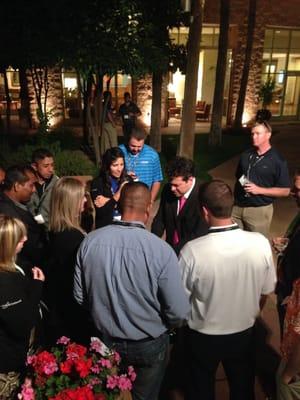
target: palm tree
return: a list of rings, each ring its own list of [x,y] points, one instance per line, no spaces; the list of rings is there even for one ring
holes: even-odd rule
[[[187,63],[184,94],[184,102],[182,112],[182,116],[180,132],[180,136],[179,155],[187,157],[191,159],[193,158],[195,133],[195,114],[198,78],[199,59],[201,35],[202,27],[203,11],[205,0],[192,0],[192,21],[190,26],[187,47]]]
[[[211,127],[209,137],[209,145],[214,146],[221,145],[222,137],[222,114],[224,93],[224,89],[226,70],[227,53],[228,45],[229,18],[230,10],[230,0],[220,0],[220,32],[218,46],[218,54],[215,83],[214,94],[213,108],[212,119]]]
[[[248,21],[247,40],[244,65],[242,75],[240,87],[239,95],[234,123],[235,127],[240,127],[242,124],[242,118],[244,107],[245,98],[248,79],[250,67],[252,50],[253,42],[253,36],[255,27],[256,15],[256,0],[249,0],[248,15]]]

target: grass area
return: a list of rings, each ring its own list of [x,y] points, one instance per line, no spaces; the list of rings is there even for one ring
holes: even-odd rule
[[[223,141],[222,146],[213,148],[208,145],[208,134],[198,134],[195,138],[194,159],[196,166],[196,176],[206,180],[210,178],[208,171],[243,151],[251,145],[250,136],[246,134],[240,135],[233,135],[227,134],[223,135]],[[161,157],[162,167],[164,168],[167,162],[171,159],[176,156],[177,149],[179,144],[179,135],[163,135],[162,140],[162,148]]]

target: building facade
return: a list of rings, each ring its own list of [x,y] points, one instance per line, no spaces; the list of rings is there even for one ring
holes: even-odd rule
[[[274,90],[272,102],[269,106],[273,119],[296,121],[300,121],[300,16],[297,11],[300,5],[300,0],[288,0],[284,2],[277,0],[257,0],[256,11],[256,20],[253,38],[252,54],[244,108],[243,123],[247,123],[253,120],[257,111],[261,106],[258,94],[263,83],[269,79],[274,80]],[[224,123],[231,125],[234,119],[239,94],[241,77],[244,63],[248,23],[248,0],[231,0],[229,40],[224,96],[224,105],[223,109]],[[218,49],[219,27],[219,2],[207,1],[205,3],[199,63],[197,101],[203,103],[212,105],[214,89]],[[71,119],[80,118],[82,105],[79,87],[78,77],[74,71],[60,71],[56,69],[50,72],[49,79],[48,108],[57,110],[52,122],[56,124],[63,119]],[[109,87],[112,93],[116,109],[121,104],[125,90],[131,92],[133,97],[141,108],[144,122],[149,126],[151,119],[152,86],[150,77],[146,77],[137,81],[133,81],[130,76],[119,74],[110,81]],[[184,88],[184,76],[179,70],[167,76],[163,84],[162,103],[162,118],[163,124],[167,122],[168,117],[180,118],[180,112],[182,108]],[[15,115],[20,107],[18,97],[18,80],[17,71],[10,70],[8,74],[11,97],[13,101],[12,110]],[[188,28],[180,27],[169,32],[174,43],[186,43],[188,35]],[[34,119],[36,106],[31,78],[28,74],[28,80],[31,103],[31,111]],[[5,113],[4,80],[0,75],[0,112]],[[176,114],[168,113],[168,108],[171,101],[175,106]]]

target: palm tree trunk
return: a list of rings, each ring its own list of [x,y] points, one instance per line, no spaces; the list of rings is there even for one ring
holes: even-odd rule
[[[162,87],[163,77],[162,72],[153,72],[152,77],[152,96],[151,117],[150,140],[150,145],[156,149],[159,153],[161,150],[161,109],[162,91]]]
[[[20,96],[21,106],[19,114],[20,121],[20,125],[26,128],[32,128],[32,121],[30,109],[30,103],[28,87],[28,83],[26,71],[26,68],[22,67],[19,68],[20,92]]]
[[[3,72],[4,80],[5,93],[6,105],[6,129],[7,133],[10,133],[11,127],[11,98],[9,92],[9,88],[7,74],[6,69],[3,69],[2,74]]]
[[[195,114],[198,79],[199,57],[202,25],[204,0],[192,0],[192,21],[189,30],[189,34],[187,48],[187,64],[184,94],[184,99],[180,132],[180,142],[178,154],[192,159],[194,152],[195,126]]]
[[[253,36],[255,27],[256,13],[256,0],[249,0],[248,17],[247,43],[246,45],[245,58],[243,70],[240,87],[239,95],[236,112],[234,126],[237,127],[241,127],[242,123],[242,119],[244,108],[245,99],[247,86],[250,67],[251,62],[251,58],[253,43]]]
[[[222,119],[223,109],[224,89],[226,70],[227,53],[228,45],[229,16],[230,12],[230,0],[220,0],[220,31],[218,47],[218,55],[216,71],[216,75],[214,93],[213,109],[211,127],[209,137],[209,144],[212,146],[220,146],[222,141]]]

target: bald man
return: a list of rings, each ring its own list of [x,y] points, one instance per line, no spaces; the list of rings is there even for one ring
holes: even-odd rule
[[[121,221],[115,221],[110,225],[92,232],[84,239],[78,253],[74,281],[74,296],[79,304],[87,304],[94,323],[103,341],[110,347],[114,347],[120,353],[124,367],[133,365],[137,374],[132,393],[133,400],[153,400],[157,399],[167,360],[168,348],[168,337],[167,330],[174,327],[179,327],[188,316],[190,308],[181,280],[176,254],[168,244],[144,228],[149,216],[151,204],[151,195],[147,186],[139,181],[126,184],[122,190],[120,199]]]

